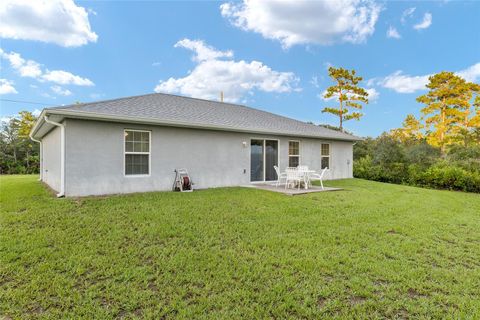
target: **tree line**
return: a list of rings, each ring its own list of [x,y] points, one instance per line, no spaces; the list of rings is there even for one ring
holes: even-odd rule
[[[480,192],[480,85],[466,80],[452,72],[446,71],[430,76],[427,86],[428,92],[415,100],[423,105],[419,110],[420,117],[418,118],[411,114],[407,115],[400,128],[393,129],[375,138],[368,138],[354,145],[354,176],[367,179],[393,183],[399,183],[436,188]],[[324,94],[325,99],[335,98],[337,106],[324,108],[321,112],[327,112],[339,117],[339,130],[344,131],[343,125],[345,121],[353,119],[359,120],[362,116],[360,112],[362,105],[368,103],[368,92],[358,85],[363,79],[357,75],[355,71],[331,67],[328,72],[334,83]]]
[[[39,145],[30,139],[29,134],[36,121],[36,117],[29,111],[20,111],[17,117],[12,117],[1,123],[0,136],[0,174],[31,174],[39,172]]]

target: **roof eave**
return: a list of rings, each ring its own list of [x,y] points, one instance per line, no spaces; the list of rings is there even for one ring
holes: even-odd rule
[[[175,121],[155,120],[156,119],[127,116],[118,116],[91,112],[79,111],[73,111],[62,109],[44,109],[41,114],[39,119],[32,130],[32,136],[37,132],[44,120],[43,121],[44,116],[49,114],[62,116],[71,118],[117,122],[128,122],[176,127],[194,128],[199,129],[238,132],[247,132],[261,134],[267,134],[282,135],[277,132],[273,132],[268,130],[256,130],[236,128],[237,127],[224,126],[208,125],[196,123]],[[360,141],[364,139],[359,137],[351,136],[351,138],[319,136],[290,133],[285,133],[286,136],[290,136],[319,139],[320,138],[331,140],[346,141]]]
[[[48,109],[43,109],[37,119],[33,127],[30,132],[29,136],[32,138],[36,138],[35,134],[36,134],[39,129],[43,124],[45,122],[44,118],[46,114],[46,110]]]

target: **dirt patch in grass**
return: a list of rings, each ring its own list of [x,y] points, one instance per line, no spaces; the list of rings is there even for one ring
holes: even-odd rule
[[[328,301],[327,298],[323,297],[319,297],[317,300],[317,305],[319,308],[323,308],[327,302]]]
[[[403,320],[410,319],[410,317],[408,311],[405,309],[403,308],[395,312],[395,319],[401,319]]]
[[[364,303],[367,299],[366,297],[360,296],[351,296],[349,299],[349,301],[351,305],[355,305]]]
[[[155,282],[156,281],[150,280],[149,281],[147,287],[149,290],[155,293],[158,293],[159,291],[159,289]]]
[[[413,299],[421,298],[423,297],[427,297],[427,295],[423,294],[412,288],[409,288],[407,291],[408,296]]]

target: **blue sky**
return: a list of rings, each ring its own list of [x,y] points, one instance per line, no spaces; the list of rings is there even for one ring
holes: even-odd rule
[[[406,1],[384,2],[365,1],[325,2],[315,1],[277,2],[175,2],[81,1],[53,0],[46,3],[20,0],[0,3],[1,66],[0,71],[1,117],[11,116],[22,110],[34,110],[49,106],[108,99],[155,92],[166,92],[216,100],[221,90],[225,91],[225,99],[301,120],[337,125],[339,119],[321,113],[321,109],[335,102],[322,100],[322,92],[331,84],[326,71],[329,65],[355,69],[365,80],[362,84],[372,95],[371,103],[363,108],[364,117],[359,121],[349,121],[344,126],[359,135],[372,136],[399,126],[409,112],[418,115],[421,107],[414,99],[424,91],[428,75],[444,70],[456,72],[471,81],[480,82],[480,2],[442,1]],[[5,100],[16,100],[36,102],[41,104],[16,103]]]

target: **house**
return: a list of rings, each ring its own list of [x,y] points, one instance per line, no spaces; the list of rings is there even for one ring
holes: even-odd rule
[[[274,165],[278,165],[282,171],[289,166],[306,165],[315,170],[329,167],[329,179],[352,178],[352,145],[359,138],[345,133],[310,124],[241,105],[157,93],[125,98],[44,109],[30,135],[33,140],[39,142],[41,147],[41,180],[58,192],[58,196],[78,196],[171,190],[175,175],[174,168],[187,168],[197,188],[236,186],[276,180]]]

